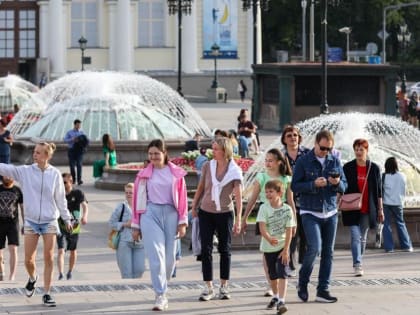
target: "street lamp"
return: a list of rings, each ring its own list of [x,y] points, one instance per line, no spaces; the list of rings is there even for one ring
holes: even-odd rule
[[[320,110],[321,114],[329,114],[329,108],[327,98],[327,54],[328,56],[327,47],[327,37],[328,15],[328,4],[330,1],[332,5],[338,5],[341,0],[322,0],[323,8],[323,14],[321,18],[322,35],[321,39],[322,67],[321,93],[321,101]]]
[[[86,48],[88,40],[82,36],[81,36],[79,40],[78,41],[81,52],[81,71],[84,71],[84,52]]]
[[[352,30],[350,27],[343,27],[339,29],[339,32],[346,34],[346,54],[347,62],[351,61],[350,60],[349,51],[350,47],[349,42],[349,36]]]
[[[306,0],[302,0],[301,2],[302,10],[302,61],[306,61],[306,12],[307,2]]]
[[[193,0],[167,0],[168,4],[169,12],[170,15],[178,14],[178,79],[177,86],[178,84],[177,90],[180,95],[183,96],[181,79],[182,65],[182,14],[189,15],[191,14],[191,4]]]
[[[402,71],[401,84],[401,89],[402,93],[406,93],[406,79],[405,68],[406,50],[409,43],[411,39],[411,33],[409,32],[406,24],[400,26],[400,31],[397,35],[398,42],[400,42],[402,49],[402,66],[401,73]]]
[[[243,11],[249,11],[252,7],[253,23],[253,65],[257,64],[257,41],[258,23],[257,18],[258,6],[264,10],[268,10],[268,4],[270,0],[242,0],[242,7]],[[255,89],[255,80],[254,76],[252,77],[253,83],[253,92],[251,108],[252,114],[252,120],[256,122],[255,111],[255,101],[254,97]]]
[[[218,43],[214,43],[211,47],[212,52],[212,56],[214,56],[214,79],[212,83],[211,88],[215,89],[218,88],[217,68],[217,60],[219,55],[220,49],[220,47],[216,44]]]

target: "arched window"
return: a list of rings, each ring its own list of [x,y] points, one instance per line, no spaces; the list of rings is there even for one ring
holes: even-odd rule
[[[138,13],[139,20],[138,27],[138,45],[141,47],[160,47],[165,46],[165,18],[167,10],[165,0],[140,0],[138,8],[139,8]]]
[[[71,3],[71,47],[79,47],[78,39],[83,36],[88,40],[87,47],[98,47],[98,28],[97,21],[98,9],[96,0],[73,0]]]

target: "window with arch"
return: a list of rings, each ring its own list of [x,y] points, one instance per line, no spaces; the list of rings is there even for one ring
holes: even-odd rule
[[[138,27],[138,45],[141,47],[161,47],[165,45],[165,28],[166,4],[166,0],[139,0],[138,13],[139,20]]]
[[[71,47],[79,47],[78,41],[82,35],[88,40],[87,47],[98,47],[98,32],[97,17],[98,11],[97,4],[97,0],[72,0],[71,5]]]

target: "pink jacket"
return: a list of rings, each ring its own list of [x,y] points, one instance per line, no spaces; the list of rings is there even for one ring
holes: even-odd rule
[[[188,224],[188,205],[186,184],[184,177],[187,173],[184,169],[168,161],[168,165],[173,176],[172,179],[172,191],[175,208],[178,210],[178,224]],[[148,178],[152,177],[153,169],[153,165],[149,164],[146,168],[140,171],[137,175],[134,185],[133,198],[133,202],[132,206],[133,212],[132,222],[131,227],[139,229],[140,227],[141,214],[146,213],[147,197],[146,185]]]

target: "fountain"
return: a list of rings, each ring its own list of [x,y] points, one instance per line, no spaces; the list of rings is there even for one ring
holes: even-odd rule
[[[38,91],[38,87],[22,79],[18,76],[14,75],[7,75],[7,76],[0,78],[0,112],[13,112],[13,108],[14,104],[18,104],[21,108],[25,107],[27,103],[33,103],[32,101],[34,93]],[[36,99],[34,102],[39,103]]]
[[[100,139],[104,133],[110,133],[117,142],[118,162],[123,163],[133,161],[143,161],[146,157],[145,148],[150,140],[154,138],[162,138],[166,140],[169,150],[177,154],[183,151],[184,142],[197,133],[207,137],[211,137],[211,131],[205,122],[186,100],[168,86],[149,77],[143,75],[112,72],[77,72],[62,77],[50,83],[33,96],[43,101],[29,107],[16,115],[8,127],[18,141],[12,149],[16,152],[12,156],[14,162],[27,163],[32,159],[30,154],[34,141],[41,139],[57,143],[57,150],[53,162],[57,164],[62,164],[67,162],[66,144],[62,142],[65,132],[72,128],[74,119],[78,118],[82,120],[82,128],[92,141],[85,157],[85,163],[91,163],[102,156]]]
[[[407,176],[407,194],[405,208],[420,208],[420,152],[417,147],[420,136],[420,131],[395,117],[379,114],[351,113],[338,113],[336,114],[318,116],[304,121],[297,124],[303,137],[303,145],[312,149],[316,133],[322,129],[326,129],[332,131],[335,136],[335,148],[341,152],[341,158],[343,163],[353,159],[354,155],[352,146],[353,142],[356,138],[366,138],[369,142],[369,158],[380,166],[383,171],[385,161],[389,156],[394,156],[398,159],[400,170]],[[261,156],[244,178],[244,183],[246,195],[249,193],[256,174],[264,169],[264,156]],[[270,147],[282,148],[280,136],[279,139],[271,144]]]

